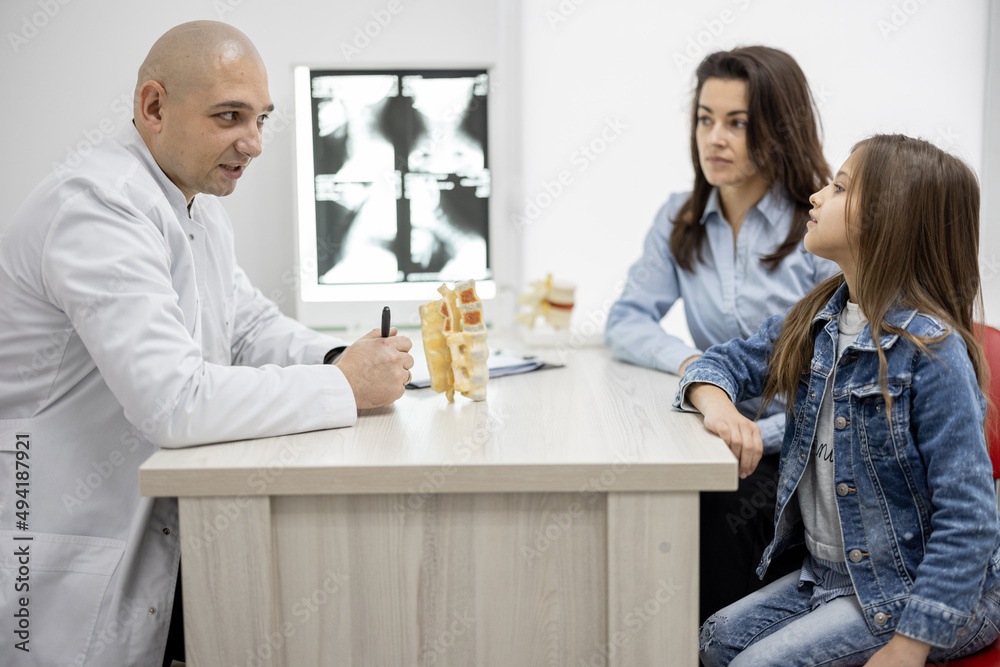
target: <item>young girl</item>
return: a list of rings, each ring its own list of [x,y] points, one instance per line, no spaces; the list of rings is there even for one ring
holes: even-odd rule
[[[983,427],[989,374],[973,328],[974,307],[981,307],[978,265],[979,189],[969,167],[926,142],[898,135],[875,136],[857,144],[832,183],[813,195],[805,248],[838,264],[843,272],[816,287],[786,315],[767,319],[754,337],[713,347],[686,369],[677,402],[703,412],[706,427],[720,436],[739,459],[741,475],[753,470],[763,451],[758,427],[735,409],[733,402],[756,396],[786,399],[789,412],[781,454],[775,538],[764,554],[758,575],[788,546],[804,541],[810,551],[799,572],[792,573],[711,616],[702,627],[701,656],[705,665],[922,665],[971,654],[996,640],[1000,618],[1000,527]]]
[[[837,273],[837,265],[803,251],[802,242],[808,218],[809,196],[831,178],[823,153],[807,79],[793,58],[783,51],[761,46],[748,46],[708,55],[697,68],[690,129],[691,160],[695,176],[692,191],[674,194],[660,210],[646,239],[642,258],[631,269],[621,299],[610,309],[605,338],[618,359],[680,375],[687,364],[709,346],[752,335],[766,317],[785,312],[817,284]],[[783,406],[776,404],[758,416],[766,455],[754,474],[741,481],[737,492],[701,493],[700,620],[762,586],[754,571],[772,537],[778,458],[785,421]],[[663,330],[658,323],[677,300],[682,298],[694,348]],[[800,567],[802,549],[773,564],[768,578],[776,578]],[[759,401],[739,405],[745,416],[758,414]]]

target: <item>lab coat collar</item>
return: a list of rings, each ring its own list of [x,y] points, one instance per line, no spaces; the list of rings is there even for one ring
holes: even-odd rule
[[[125,129],[116,139],[124,148],[137,157],[147,170],[154,178],[170,204],[180,218],[190,218],[186,199],[181,191],[169,178],[155,160],[133,122],[128,124]]]

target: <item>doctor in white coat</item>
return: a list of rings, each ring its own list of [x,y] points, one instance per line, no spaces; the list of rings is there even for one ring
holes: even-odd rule
[[[217,197],[230,194],[261,148],[261,128],[272,108],[263,61],[247,37],[227,24],[203,21],[180,25],[159,38],[139,70],[133,124],[122,137],[101,143],[74,169],[59,169],[40,184],[17,213],[0,248],[0,661],[6,666],[43,665],[159,666],[164,659],[180,559],[177,501],[139,496],[137,467],[158,449],[353,425],[359,409],[388,404],[402,396],[412,362],[409,339],[372,332],[352,345],[314,332],[285,317],[253,287],[235,261],[231,224]]]

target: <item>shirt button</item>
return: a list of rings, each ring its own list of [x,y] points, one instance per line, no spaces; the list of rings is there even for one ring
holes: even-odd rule
[[[835,419],[835,427],[839,430],[844,429],[847,424],[847,419],[842,416],[840,416]]]
[[[194,240],[194,238],[195,238],[193,234],[189,234],[189,238],[190,240]]]
[[[849,486],[845,483],[841,483],[837,485],[836,490],[837,494],[842,497],[848,495],[849,491]]]
[[[170,533],[170,529],[168,528],[163,528],[162,531],[164,535],[169,535]]]
[[[854,549],[849,552],[849,558],[853,563],[857,563],[861,561],[863,557],[863,555],[861,551],[857,549]]]
[[[152,615],[156,613],[156,611],[155,607],[150,607],[148,610],[148,614]]]
[[[884,626],[888,622],[888,617],[885,613],[879,612],[875,614],[873,619],[875,624],[880,627]]]

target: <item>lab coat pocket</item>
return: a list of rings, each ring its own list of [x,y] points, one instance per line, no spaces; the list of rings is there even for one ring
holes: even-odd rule
[[[0,653],[10,665],[88,665],[88,654],[98,617],[110,607],[111,599],[108,587],[125,551],[125,541],[93,537],[39,533],[15,530],[0,530],[0,616],[14,622],[14,628],[0,633]],[[17,645],[24,640],[30,652],[18,650]]]

